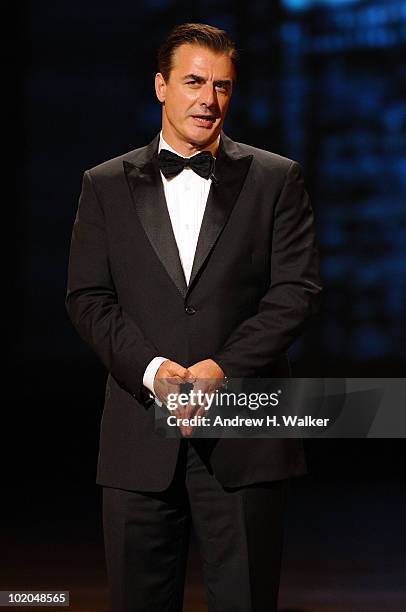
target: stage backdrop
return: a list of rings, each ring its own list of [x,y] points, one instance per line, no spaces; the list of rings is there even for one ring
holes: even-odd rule
[[[316,213],[325,289],[322,317],[291,350],[296,376],[404,376],[406,280],[406,173],[405,102],[400,93],[405,87],[406,2],[397,0],[376,1],[278,1],[253,0],[239,4],[232,0],[198,3],[152,0],[144,2],[90,0],[84,4],[46,1],[20,6],[19,51],[18,154],[18,196],[15,204],[18,262],[14,274],[12,344],[11,356],[16,369],[16,391],[11,410],[23,424],[18,443],[28,466],[18,479],[12,472],[10,481],[48,482],[56,477],[68,482],[94,482],[99,422],[103,402],[105,373],[93,354],[77,336],[66,315],[64,304],[69,244],[83,173],[87,168],[149,142],[160,128],[160,108],[153,91],[156,48],[167,30],[177,22],[206,21],[227,29],[237,42],[241,57],[239,75],[224,131],[235,139],[291,157],[302,164]],[[357,474],[366,477],[401,473],[402,442],[380,441],[308,442],[311,466],[315,473]]]

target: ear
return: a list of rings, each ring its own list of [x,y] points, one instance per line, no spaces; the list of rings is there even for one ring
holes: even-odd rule
[[[166,83],[162,74],[158,72],[155,76],[155,89],[156,95],[158,99],[161,103],[164,103],[166,95]]]

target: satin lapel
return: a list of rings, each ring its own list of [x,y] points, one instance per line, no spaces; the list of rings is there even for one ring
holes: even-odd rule
[[[253,158],[252,154],[241,158],[238,153],[235,143],[222,133],[222,137],[216,158],[215,173],[215,178],[212,182],[200,231],[188,289],[189,291],[201,268],[214,247],[230,215],[242,189]]]
[[[151,157],[147,154],[145,163],[131,163],[127,161],[123,162],[125,172],[137,213],[146,234],[159,259],[182,296],[186,296],[187,286],[171,222],[166,203],[164,191],[157,161],[156,147]],[[148,149],[150,154],[153,144],[158,142],[155,139]]]

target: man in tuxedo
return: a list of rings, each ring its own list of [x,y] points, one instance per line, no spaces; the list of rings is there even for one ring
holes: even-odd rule
[[[306,472],[301,442],[294,439],[195,439],[183,428],[178,438],[163,438],[154,427],[154,396],[165,403],[169,382],[212,381],[219,385],[225,377],[289,377],[288,349],[317,308],[320,285],[313,216],[299,164],[286,158],[230,139],[221,131],[235,81],[236,48],[224,30],[202,24],[185,24],[175,27],[160,46],[155,86],[157,97],[162,106],[162,130],[151,143],[86,171],[72,236],[66,304],[69,315],[80,335],[95,351],[108,370],[96,482],[103,486],[103,513],[106,555],[113,612],[181,612],[189,533],[192,522],[199,544],[210,612],[272,612],[277,604],[287,479]]]

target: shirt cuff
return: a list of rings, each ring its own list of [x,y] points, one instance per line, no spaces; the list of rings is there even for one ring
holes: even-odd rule
[[[163,362],[168,359],[164,357],[154,357],[150,362],[146,368],[144,373],[143,380],[143,385],[156,397],[154,389],[154,381],[156,373]]]

